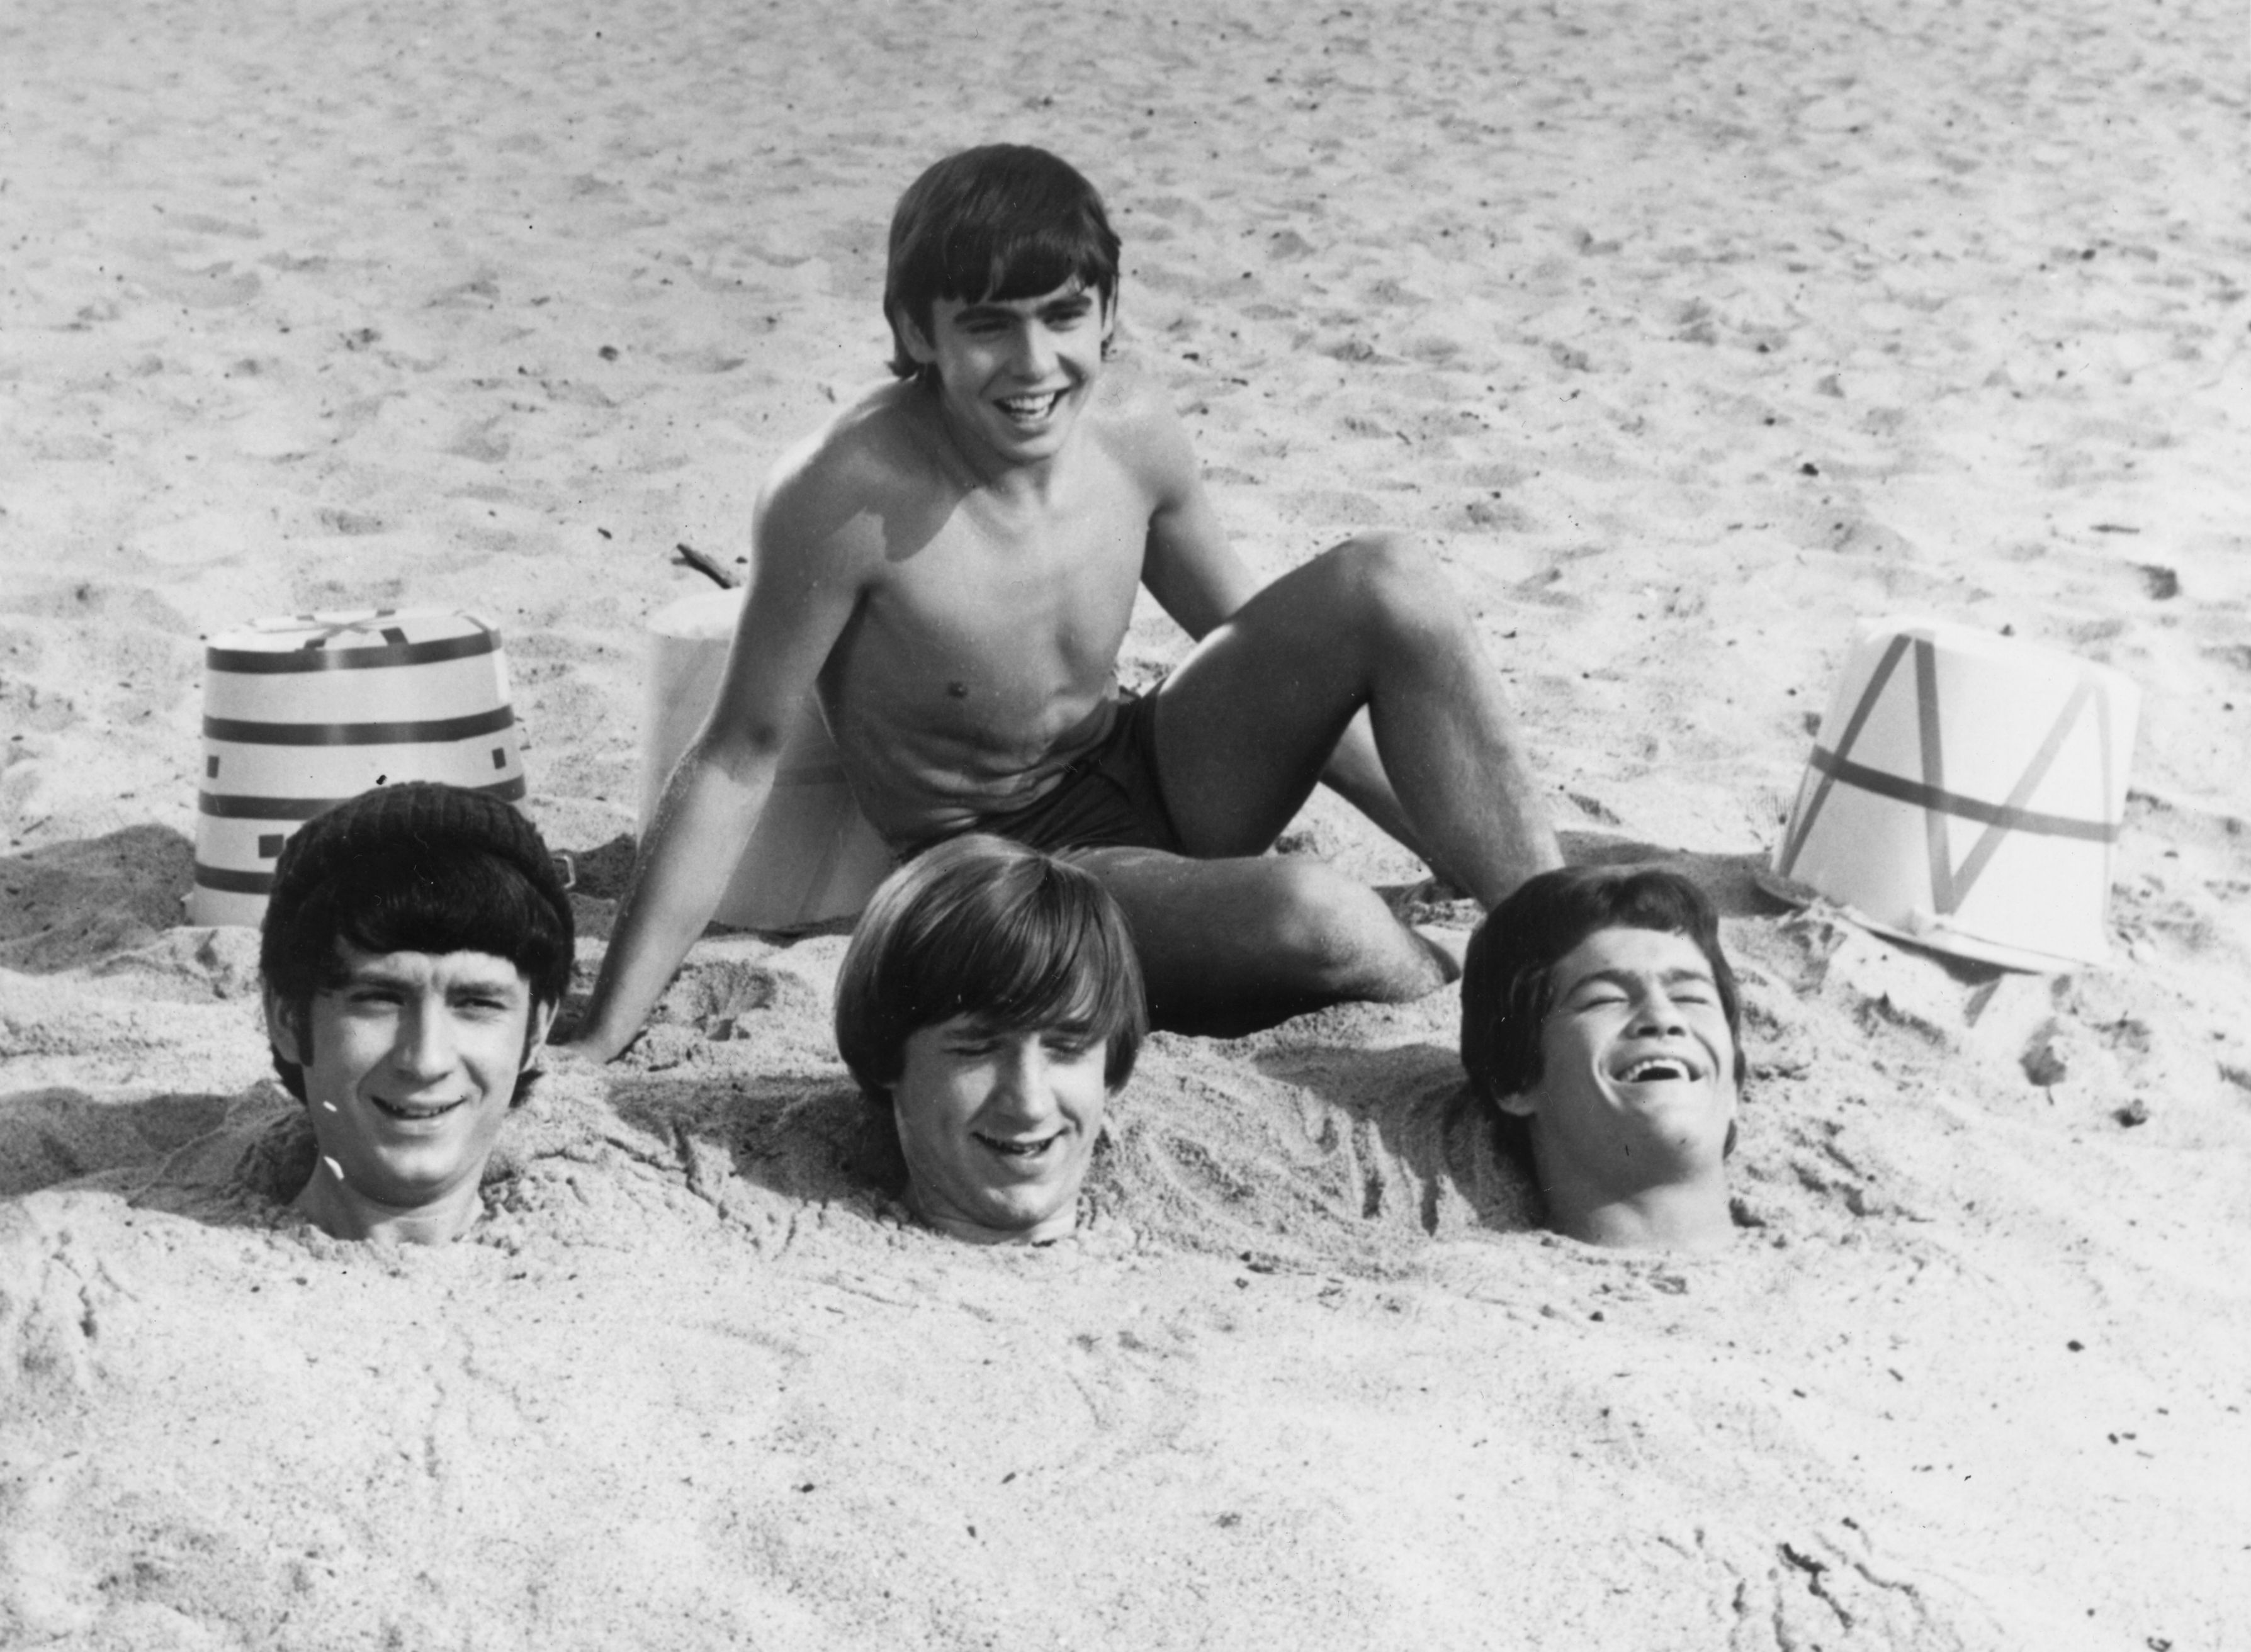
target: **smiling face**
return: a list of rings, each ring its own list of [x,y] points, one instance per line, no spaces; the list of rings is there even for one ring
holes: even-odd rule
[[[890,1094],[901,1148],[908,1170],[908,1200],[919,1216],[944,1232],[982,1242],[1049,1240],[1067,1235],[1077,1223],[1077,1198],[1107,1104],[1105,1042],[1055,1032],[998,1032],[969,1017],[958,1017],[914,1031],[904,1043],[904,1069]]]
[[[269,1031],[281,1054],[302,1066],[306,1099],[321,1160],[297,1206],[329,1234],[343,1238],[387,1237],[440,1243],[464,1231],[476,1218],[478,1185],[530,1047],[544,1033],[553,1006],[535,1004],[521,970],[506,958],[478,951],[365,953],[339,943],[341,979],[315,992],[301,1024],[270,994],[267,1005]]]
[[[1696,944],[1680,932],[1611,926],[1594,931],[1554,966],[1554,1005],[1541,1028],[1541,1073],[1528,1090],[1500,1099],[1504,1109],[1528,1116],[1545,1179],[1567,1172],[1620,1195],[1717,1167],[1724,1153],[1737,1098],[1735,1044],[1711,966]]]
[[[906,320],[900,329],[907,350],[917,363],[935,369],[938,397],[949,426],[974,456],[988,456],[1009,465],[1030,464],[1052,457],[1062,449],[1102,371],[1102,351],[1113,319],[1095,292],[1075,279],[1042,296],[1012,300],[935,300],[927,331]]]

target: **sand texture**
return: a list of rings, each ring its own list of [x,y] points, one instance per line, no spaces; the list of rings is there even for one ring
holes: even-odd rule
[[[385,5],[12,2],[0,10],[0,1645],[96,1649],[895,1648],[2213,1649],[2251,1645],[2251,517],[2244,13],[2224,0],[1968,0],[1049,7],[799,0]],[[328,1242],[278,1205],[307,1144],[266,1069],[250,934],[187,928],[204,636],[284,612],[387,605],[474,608],[504,630],[535,818],[581,865],[582,964],[597,958],[631,847],[644,617],[700,584],[671,547],[741,558],[757,480],[782,448],[882,370],[881,238],[897,190],[940,152],[1002,136],[1050,144],[1104,188],[1126,244],[1123,343],[1174,390],[1237,543],[1269,574],[1364,526],[1411,529],[1440,550],[1506,677],[1575,858],[1662,858],[1713,890],[1747,984],[1750,1059],[1733,1252],[1696,1263],[1603,1254],[1541,1235],[1458,1089],[1451,1002],[1326,1013],[1234,1044],[1153,1040],[1070,1241],[1040,1252],[979,1253],[909,1226],[826,1031],[840,937],[708,940],[626,1063],[555,1075],[511,1124],[472,1240],[411,1255]],[[2047,977],[1941,963],[1761,885],[1854,622],[1904,611],[2011,631],[2120,667],[2145,691],[2104,966]],[[1317,801],[1284,841],[1399,888],[1421,870],[1340,805]],[[1187,645],[1150,606],[1121,672],[1153,680]]]

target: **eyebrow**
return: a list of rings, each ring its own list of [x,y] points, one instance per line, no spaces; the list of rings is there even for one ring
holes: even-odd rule
[[[1014,304],[1022,301],[995,301],[983,300],[966,304],[957,315],[958,321],[1020,319],[1026,315],[1048,315],[1062,313],[1085,313],[1095,306],[1096,295],[1083,288],[1037,303],[1030,312],[1017,311]]]
[[[418,990],[418,978],[376,961],[369,961],[346,969],[334,991],[368,987],[381,987],[406,991]],[[516,985],[516,978],[513,971],[484,969],[455,977],[446,983],[447,992],[505,992]]]
[[[1092,1036],[1098,1022],[1091,1011],[1083,1015],[1056,1014],[1023,1021],[1005,1021],[973,1015],[960,1016],[961,1025],[950,1035],[999,1038],[1025,1035],[1042,1037],[1053,1035]]]
[[[403,987],[412,985],[405,972],[387,967],[379,962],[371,960],[345,967],[337,977],[338,989],[374,985]]]
[[[1590,971],[1574,981],[1567,990],[1566,994],[1575,993],[1585,985],[1599,982],[1630,987],[1648,978],[1647,972],[1612,967]],[[1667,986],[1690,983],[1716,985],[1716,977],[1708,966],[1682,966],[1669,968],[1658,973],[1655,978],[1661,985]]]

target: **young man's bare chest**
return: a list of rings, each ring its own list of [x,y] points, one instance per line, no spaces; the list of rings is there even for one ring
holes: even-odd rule
[[[986,488],[959,490],[911,536],[894,539],[830,662],[830,675],[919,680],[953,702],[990,694],[1005,701],[1027,689],[1037,696],[1084,683],[1098,691],[1114,662],[1139,587],[1152,505],[1126,468],[1098,453],[1045,494]]]
[[[881,743],[884,752],[861,751],[855,764],[916,769],[937,791],[1015,789],[1075,753],[1075,732],[1086,728],[1112,688],[1114,666],[1139,589],[1153,501],[1130,468],[1091,440],[1081,461],[1043,488],[951,487],[939,508],[918,513],[915,532],[894,536],[821,676],[832,725],[848,745]]]

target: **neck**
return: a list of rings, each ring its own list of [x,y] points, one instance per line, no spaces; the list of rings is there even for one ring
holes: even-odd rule
[[[430,1202],[407,1206],[388,1205],[350,1186],[335,1161],[323,1156],[317,1163],[312,1177],[293,1203],[293,1207],[330,1237],[341,1240],[431,1245],[448,1244],[472,1227],[483,1212],[479,1187],[474,1181],[447,1190]]]
[[[1627,1189],[1603,1184],[1569,1165],[1555,1165],[1534,1147],[1548,1227],[1570,1237],[1600,1247],[1704,1253],[1723,1251],[1732,1241],[1733,1227],[1723,1168],[1718,1162],[1682,1170],[1679,1174]]]
[[[1035,460],[1012,459],[984,440],[981,432],[958,421],[946,403],[939,383],[934,377],[918,385],[925,397],[925,405],[962,483],[994,500],[1010,502],[1044,501],[1057,477],[1065,452],[1076,443],[1078,433],[1075,426],[1062,450]]]
[[[927,1226],[948,1236],[971,1243],[988,1246],[1044,1243],[1068,1237],[1077,1227],[1077,1201],[1075,1197],[1042,1220],[1022,1229],[995,1228],[939,1207],[925,1199],[918,1186],[910,1180],[904,1200],[916,1216]]]

